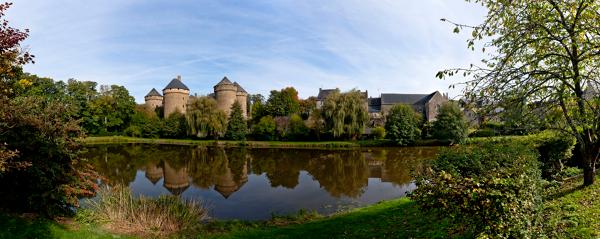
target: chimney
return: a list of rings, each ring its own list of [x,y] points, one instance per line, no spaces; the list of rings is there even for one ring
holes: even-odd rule
[[[181,81],[181,76],[179,75],[178,74],[176,78],[180,81]]]

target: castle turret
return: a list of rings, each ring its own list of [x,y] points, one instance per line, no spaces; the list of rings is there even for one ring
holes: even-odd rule
[[[164,117],[166,118],[171,114],[175,112],[179,112],[185,115],[188,100],[189,96],[189,89],[186,85],[182,83],[180,76],[176,76],[178,77],[174,79],[163,89],[164,101]]]
[[[236,82],[234,82],[234,86],[238,87],[237,88],[236,97],[236,99],[239,103],[241,105],[242,113],[245,119],[246,117],[247,119],[247,99],[248,93]]]
[[[225,76],[218,84],[214,86],[214,90],[215,98],[217,102],[217,109],[224,111],[228,116],[230,113],[231,107],[236,100],[237,94],[237,87]]]
[[[151,110],[153,110],[157,108],[157,107],[161,107],[163,104],[163,97],[154,87],[144,98],[146,107],[147,107]]]
[[[178,169],[174,168],[169,165],[167,161],[164,161],[164,167],[163,171],[164,173],[164,177],[163,186],[173,194],[177,196],[183,193],[189,186],[189,180],[187,170],[187,168],[185,167]]]

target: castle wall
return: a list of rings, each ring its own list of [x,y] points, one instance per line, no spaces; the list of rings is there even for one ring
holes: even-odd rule
[[[164,101],[164,116],[165,118],[174,112],[179,112],[185,114],[187,108],[187,104],[189,97],[189,91],[181,89],[163,89]]]
[[[232,84],[231,85],[227,84],[228,85],[220,85],[215,87],[215,98],[217,102],[217,107],[218,109],[223,111],[229,116],[231,109],[232,104],[237,100],[237,87]]]
[[[242,112],[243,117],[246,119],[247,117],[247,93],[239,92],[237,92],[236,99],[241,106]]]
[[[146,97],[145,98],[145,104],[148,109],[153,110],[157,108],[157,107],[161,107],[163,104],[163,97],[159,96],[148,96]]]

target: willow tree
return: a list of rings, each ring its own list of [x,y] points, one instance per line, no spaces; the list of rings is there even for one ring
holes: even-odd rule
[[[190,134],[199,137],[205,137],[209,136],[217,139],[224,134],[227,126],[227,118],[226,113],[217,108],[217,103],[213,98],[207,97],[200,97],[192,101],[193,102],[187,107],[186,117]]]
[[[451,22],[455,27],[454,32],[469,30],[472,36],[467,42],[468,48],[474,50],[477,45],[482,43],[482,50],[491,49],[480,65],[445,70],[438,73],[439,78],[461,73],[466,76],[471,75],[472,79],[465,84],[465,94],[471,102],[490,102],[516,106],[526,104],[538,109],[530,111],[542,115],[542,112],[552,111],[560,113],[560,121],[554,122],[553,127],[577,138],[578,161],[584,171],[584,185],[591,185],[594,181],[594,174],[600,151],[599,135],[600,119],[598,92],[600,69],[600,2],[592,0],[541,0],[537,1],[523,0],[466,0],[470,2],[480,4],[488,9],[485,19],[480,25],[470,26]]]
[[[368,114],[366,100],[365,96],[359,90],[352,90],[341,94],[337,89],[327,97],[323,105],[322,110],[326,126],[331,132],[335,138],[345,136],[348,138],[356,139],[359,135],[363,133],[365,127],[368,121]]]

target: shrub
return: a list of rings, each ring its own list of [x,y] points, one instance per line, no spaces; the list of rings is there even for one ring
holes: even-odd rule
[[[288,127],[287,138],[291,140],[303,140],[308,138],[310,131],[300,116],[296,114],[295,114],[290,117]]]
[[[463,143],[467,136],[468,127],[468,123],[463,113],[456,103],[448,102],[441,105],[436,119],[433,123],[432,129],[433,137],[437,139],[447,141],[451,144],[458,144]]]
[[[392,107],[387,115],[385,125],[385,129],[387,133],[387,137],[395,142],[400,145],[407,145],[412,144],[421,137],[420,122],[421,120],[419,115],[409,106],[404,104],[397,104]]]
[[[469,134],[469,137],[491,137],[496,136],[496,131],[486,128],[482,128],[484,129],[479,129]]]
[[[272,116],[265,116],[260,119],[258,123],[254,125],[253,130],[253,134],[256,139],[263,140],[271,140],[274,138],[276,131],[276,123]]]
[[[167,138],[182,138],[186,136],[187,129],[186,116],[178,112],[174,112],[164,119],[162,126],[161,136]]]
[[[531,143],[536,148],[540,155],[539,160],[541,164],[542,174],[543,178],[548,179],[554,179],[559,177],[569,159],[573,156],[572,152],[575,147],[576,140],[572,136],[568,136],[546,132],[547,133],[538,134],[534,139],[535,142]]]
[[[194,229],[203,220],[208,218],[207,210],[194,201],[184,201],[176,196],[168,195],[164,195],[157,198],[135,197],[132,193],[129,188],[120,186],[102,188],[99,192],[97,198],[89,201],[77,215],[83,220],[102,223],[104,227],[112,231],[129,234],[163,236],[186,230]]]
[[[437,209],[454,219],[461,225],[466,226],[468,230],[482,238],[528,238],[535,237],[539,223],[538,217],[541,206],[541,185],[540,172],[535,151],[525,145],[506,142],[487,143],[471,146],[463,146],[443,151],[436,160],[432,161],[430,166],[416,178],[417,189],[410,196],[423,208],[431,210]]]
[[[386,131],[384,127],[379,126],[372,129],[372,134],[374,138],[379,140],[384,139],[386,135]]]

